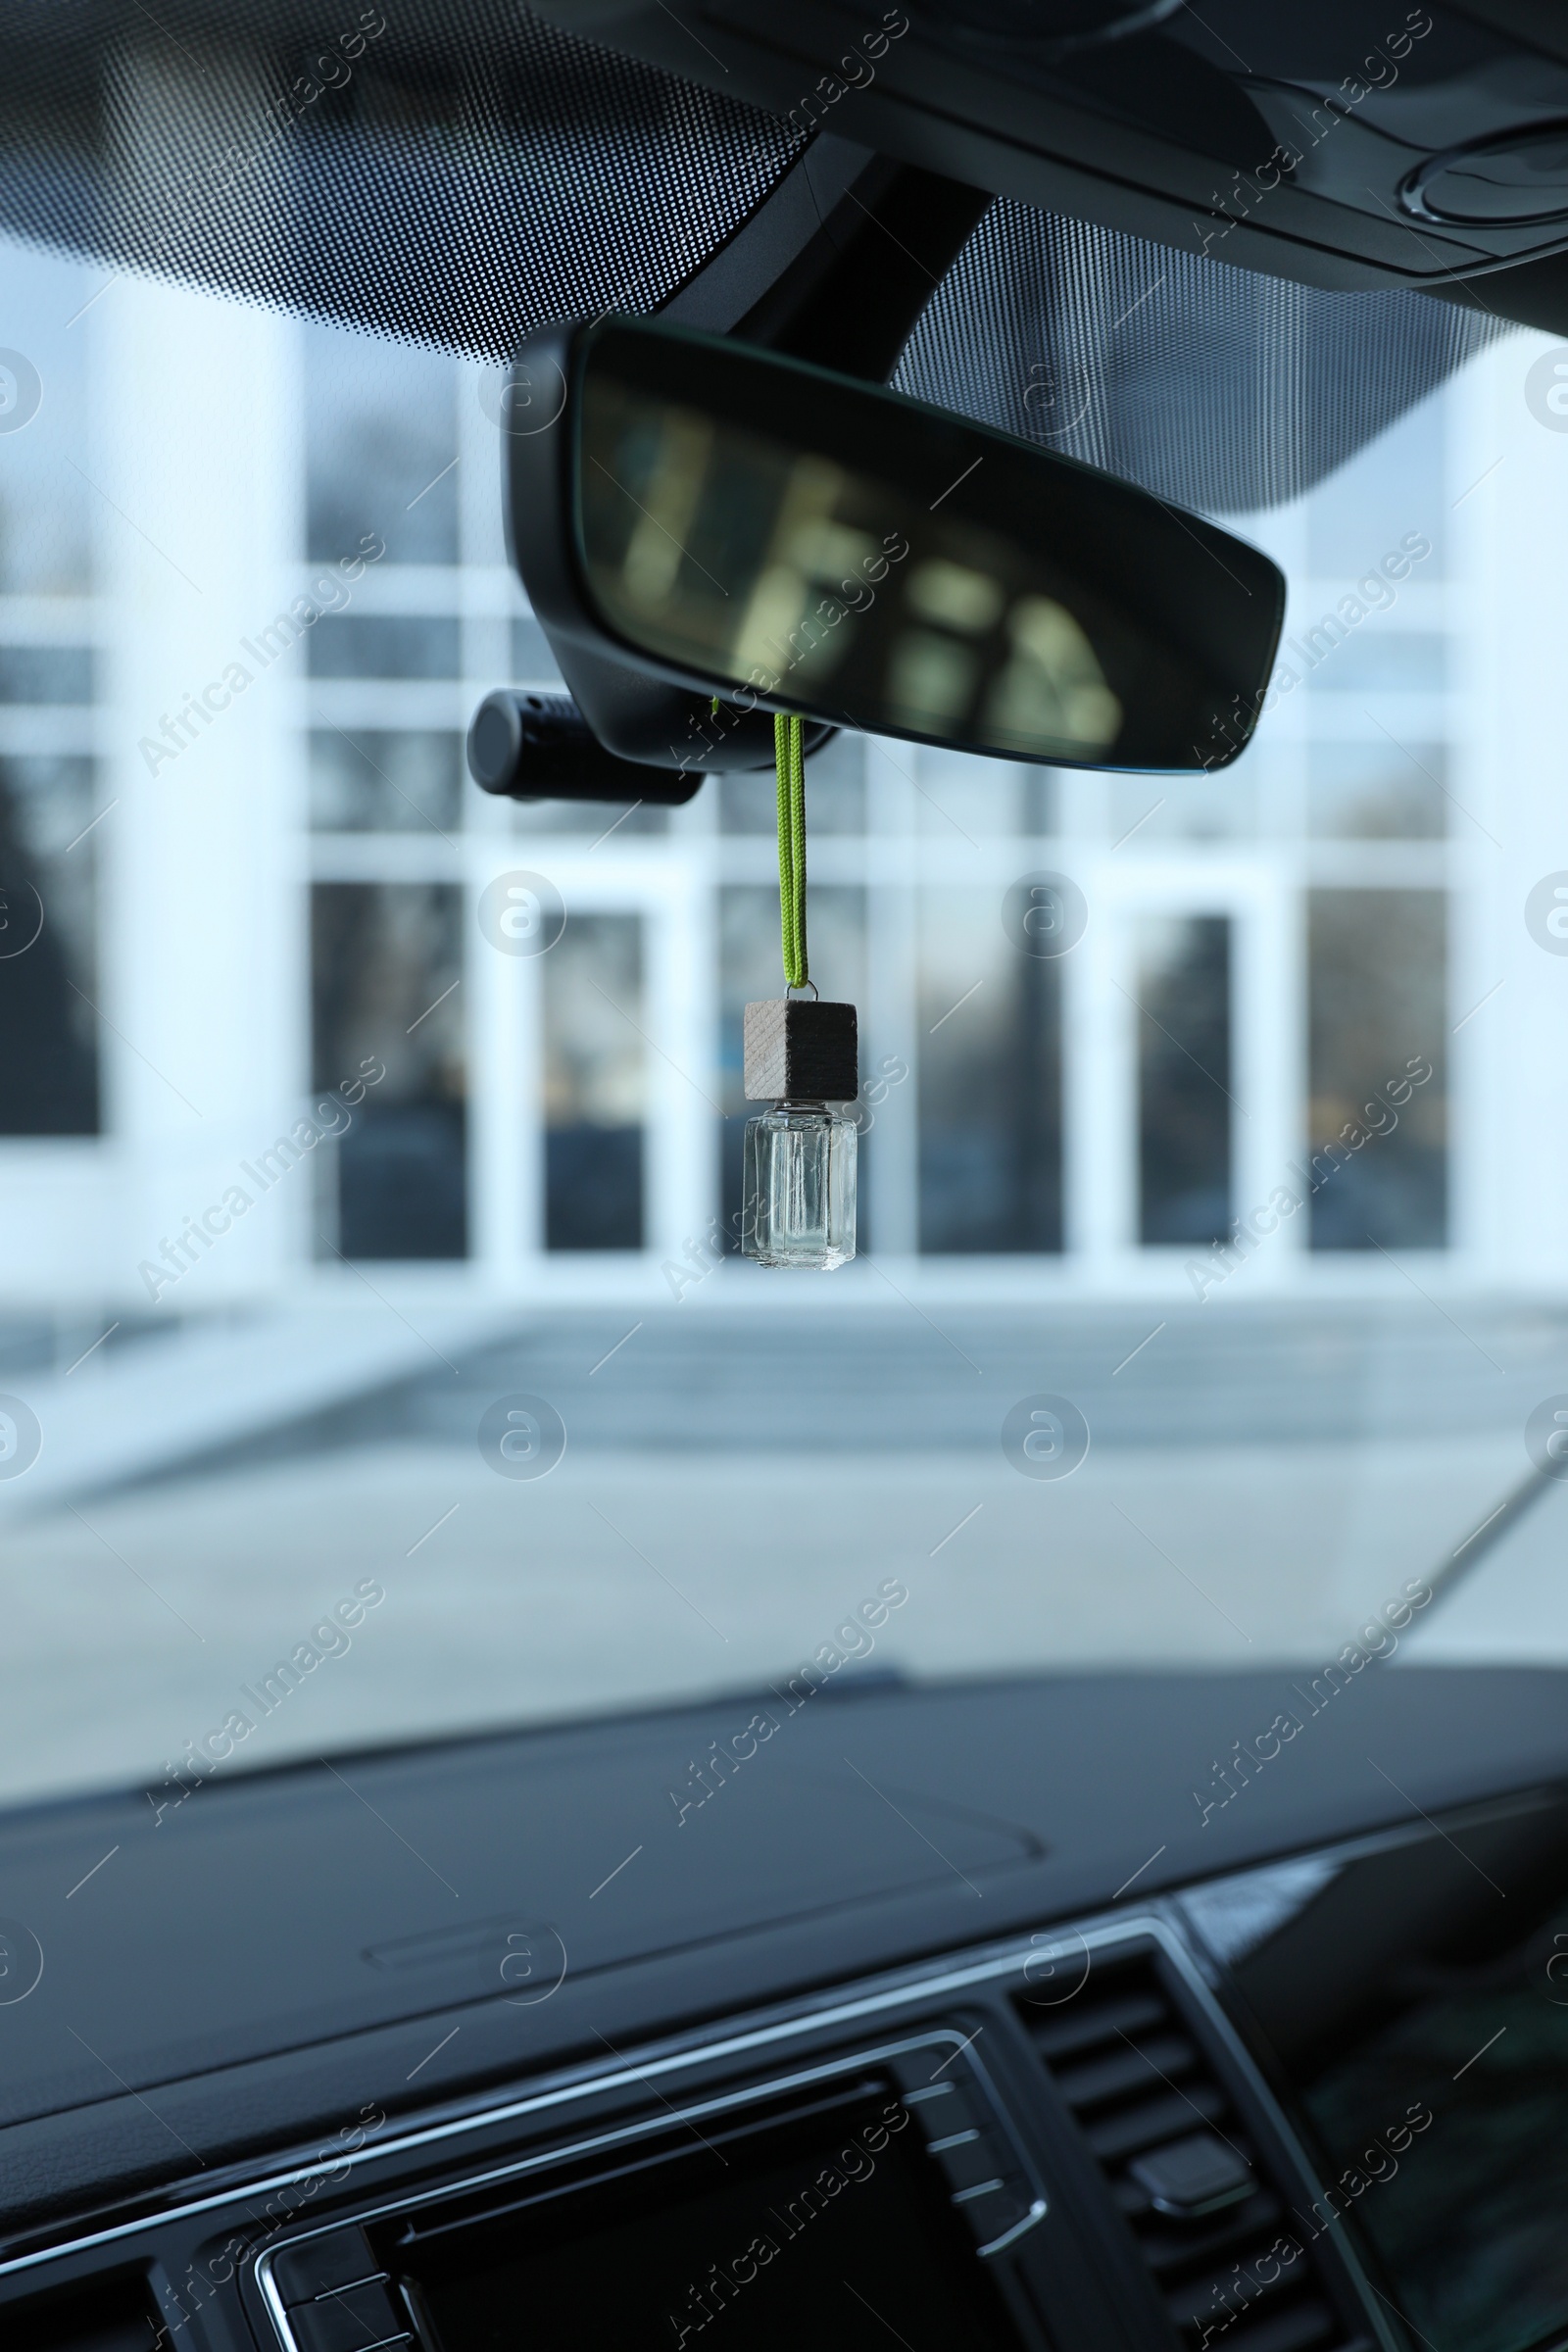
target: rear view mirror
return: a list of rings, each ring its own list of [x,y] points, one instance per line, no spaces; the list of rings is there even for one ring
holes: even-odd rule
[[[544,330],[525,345],[513,372],[505,416],[514,555],[567,675],[609,659],[649,676],[725,698],[736,724],[755,710],[787,711],[857,729],[1020,760],[1093,768],[1200,769],[1227,764],[1250,737],[1283,620],[1284,578],[1258,550],[1121,480],[913,400],[734,341],[616,318]]]

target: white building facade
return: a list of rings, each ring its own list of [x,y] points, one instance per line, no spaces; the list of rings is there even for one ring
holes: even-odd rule
[[[494,377],[480,368],[15,251],[7,343],[37,370],[37,409],[0,435],[0,778],[8,807],[8,936],[39,931],[0,959],[10,1106],[0,1118],[0,1278],[10,1314],[80,1325],[298,1302],[369,1278],[387,1298],[662,1301],[682,1295],[735,1203],[740,1004],[779,989],[770,782],[711,781],[683,810],[518,808],[483,797],[462,771],[462,735],[484,691],[552,673],[502,546]],[[1269,546],[1292,581],[1282,690],[1241,764],[1207,779],[1074,776],[842,738],[808,773],[815,975],[860,1006],[867,1119],[862,1195],[868,1254],[915,1298],[1298,1296],[1531,1289],[1568,1276],[1558,1172],[1568,1160],[1568,967],[1526,902],[1568,858],[1564,760],[1568,439],[1531,411],[1522,390],[1540,339],[1502,339],[1306,501],[1237,526]],[[1008,891],[1038,872],[1068,876],[1088,907],[1082,940],[1056,962],[1021,956],[1008,930]],[[505,953],[480,915],[486,889],[517,872],[545,877],[568,913],[548,956]],[[1311,1155],[1357,1121],[1365,1139],[1296,1211]]]

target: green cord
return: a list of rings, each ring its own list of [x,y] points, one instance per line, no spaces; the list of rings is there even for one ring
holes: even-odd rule
[[[787,986],[805,986],[808,979],[806,905],[806,832],[803,737],[804,723],[801,717],[775,713],[775,736],[782,953]]]

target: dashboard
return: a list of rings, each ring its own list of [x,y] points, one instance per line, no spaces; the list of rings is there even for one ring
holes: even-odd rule
[[[1568,1714],[1555,1671],[1396,1667],[1347,1677],[1126,1675],[917,1689],[872,1679],[799,1706],[768,1691],[612,1724],[546,1729],[40,1807],[0,1827],[0,2340],[24,2352],[534,2352],[569,2346],[863,2344],[1250,2352],[1528,2352],[1568,2338]]]

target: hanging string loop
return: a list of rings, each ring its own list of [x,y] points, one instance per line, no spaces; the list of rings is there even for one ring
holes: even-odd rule
[[[803,726],[802,717],[775,713],[775,747],[782,954],[786,983],[790,988],[809,986],[806,904],[807,877]]]

